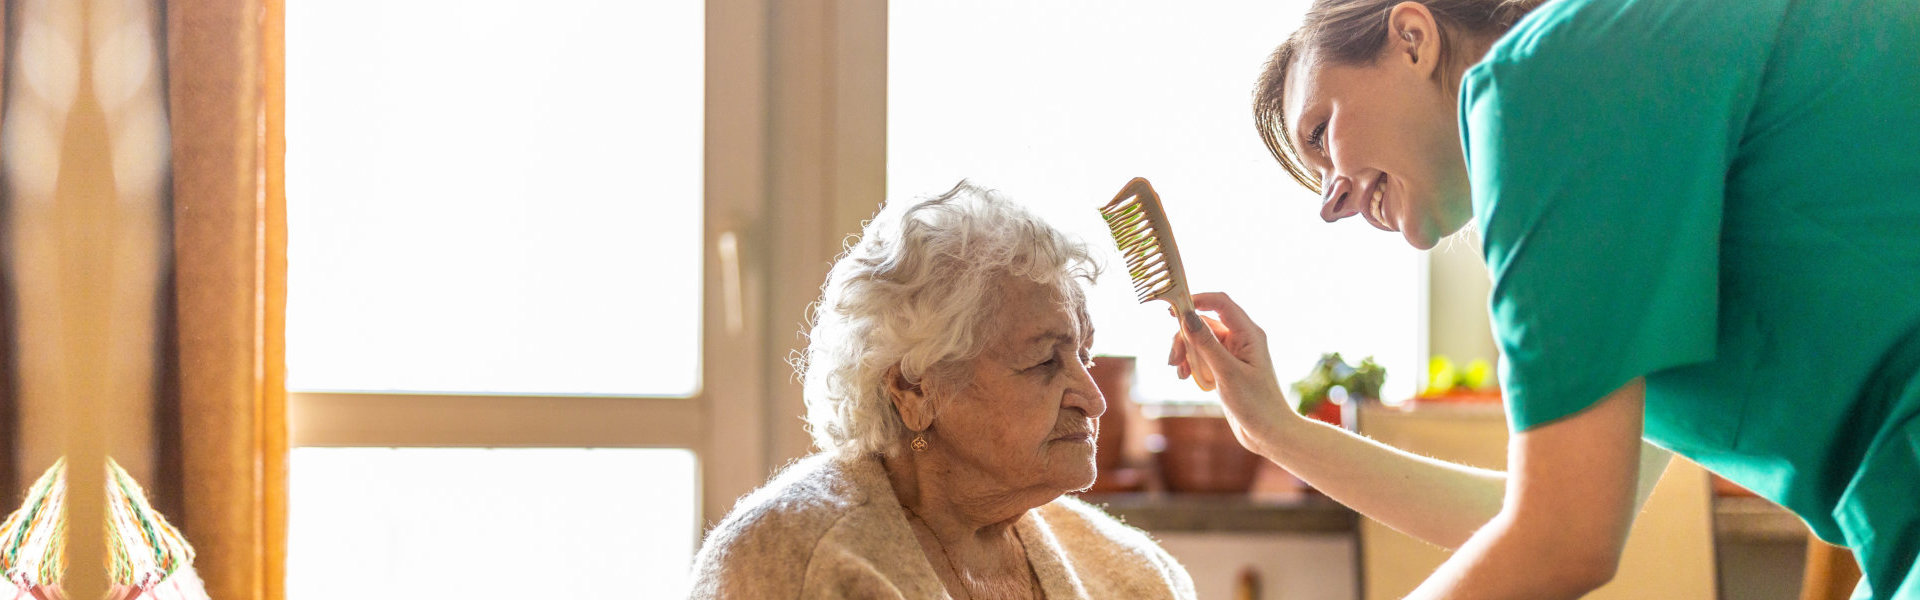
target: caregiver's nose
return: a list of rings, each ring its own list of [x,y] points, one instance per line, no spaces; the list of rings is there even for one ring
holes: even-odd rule
[[[1349,201],[1353,185],[1351,179],[1346,177],[1335,177],[1325,188],[1320,214],[1324,221],[1330,223],[1358,213],[1355,203]]]

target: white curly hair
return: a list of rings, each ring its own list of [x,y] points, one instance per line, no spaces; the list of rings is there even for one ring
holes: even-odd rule
[[[1092,284],[1099,272],[1085,245],[1033,215],[1002,194],[964,180],[942,195],[887,203],[834,263],[813,313],[808,348],[793,362],[804,385],[808,430],[822,451],[841,453],[874,453],[905,437],[906,427],[893,405],[885,377],[895,365],[908,384],[934,383],[926,389],[938,412],[945,390],[960,389],[968,383],[966,364],[979,355],[992,331],[987,328],[1000,300],[997,290],[1011,277],[1056,289],[1061,299],[1072,304],[1083,330],[1090,330],[1083,286]]]

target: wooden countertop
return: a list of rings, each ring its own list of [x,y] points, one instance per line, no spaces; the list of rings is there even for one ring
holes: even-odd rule
[[[1152,532],[1228,532],[1306,534],[1350,534],[1357,529],[1359,514],[1318,493],[1258,498],[1242,494],[1111,493],[1107,494],[1082,494],[1079,498],[1100,507],[1130,525]],[[1796,516],[1767,500],[1753,497],[1717,497],[1714,502],[1714,525],[1716,541],[1723,543],[1804,543],[1808,535],[1806,527]]]
[[[1348,534],[1356,530],[1359,514],[1319,493],[1308,493],[1272,498],[1257,498],[1244,494],[1111,493],[1107,494],[1082,494],[1080,498],[1107,511],[1128,524],[1149,531],[1180,532],[1277,532],[1307,534],[1326,533]]]
[[[1716,539],[1722,541],[1737,541],[1753,543],[1782,543],[1805,544],[1810,534],[1806,524],[1789,511],[1765,499],[1756,497],[1724,496],[1714,499],[1714,524]]]

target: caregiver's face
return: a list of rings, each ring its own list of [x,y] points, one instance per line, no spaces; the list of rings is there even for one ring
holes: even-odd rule
[[[999,286],[1003,303],[988,330],[985,351],[971,362],[971,382],[948,403],[935,423],[953,446],[954,459],[995,479],[999,487],[1060,493],[1090,487],[1095,477],[1094,440],[1106,403],[1087,370],[1092,331],[1080,316],[1085,307],[1064,300],[1057,291],[1035,283],[1009,278]]]
[[[1391,42],[1387,51],[1371,65],[1344,65],[1303,56],[1287,76],[1286,111],[1292,144],[1307,167],[1320,175],[1323,187],[1321,216],[1330,223],[1357,214],[1381,230],[1401,232],[1410,245],[1425,250],[1466,224],[1471,217],[1470,199],[1454,104],[1454,95],[1436,83],[1430,70]]]

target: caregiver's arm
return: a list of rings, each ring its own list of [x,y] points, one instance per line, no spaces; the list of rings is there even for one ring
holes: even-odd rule
[[[1296,414],[1283,396],[1268,355],[1266,335],[1226,294],[1204,293],[1193,296],[1197,307],[1220,316],[1205,333],[1194,336],[1219,381],[1219,392],[1242,444],[1275,462],[1339,502],[1393,528],[1440,546],[1457,549],[1501,511],[1507,484],[1506,473],[1470,467],[1410,453]],[[1667,464],[1667,453],[1647,445],[1638,502],[1643,501]],[[1176,343],[1171,362],[1184,368],[1184,347]]]
[[[1479,531],[1408,598],[1413,599],[1466,598],[1577,598],[1612,579],[1636,510],[1636,477],[1641,457],[1644,385],[1638,377],[1585,410],[1513,436],[1509,444],[1510,475],[1506,500],[1497,516]]]

